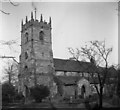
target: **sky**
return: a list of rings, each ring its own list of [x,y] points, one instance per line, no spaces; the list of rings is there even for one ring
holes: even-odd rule
[[[113,47],[113,51],[110,56],[109,62],[114,65],[118,63],[118,17],[117,6],[117,2],[96,2],[83,2],[79,2],[75,0],[77,2],[41,2],[36,2],[33,0],[34,5],[37,9],[37,19],[40,20],[40,15],[43,14],[43,18],[48,22],[50,15],[52,19],[52,44],[53,54],[54,58],[67,59],[71,57],[70,53],[68,51],[68,47],[76,48],[80,48],[81,46],[85,45],[85,42],[96,40],[100,40],[101,41],[105,40],[108,47]],[[30,18],[31,11],[34,11],[34,9],[31,2],[19,2],[19,5],[16,7],[7,2],[2,2],[2,10],[3,10],[10,13],[10,15],[6,15],[0,12],[0,56],[6,55],[7,56],[12,56],[16,57],[16,60],[19,61],[20,50],[21,34],[21,21],[23,18],[24,24],[26,15],[30,21],[31,16]],[[10,40],[14,40],[18,43],[11,46],[2,45],[3,41],[7,41]],[[8,59],[0,59],[1,63],[0,68],[1,73],[0,74],[2,74],[3,67],[5,66]]]

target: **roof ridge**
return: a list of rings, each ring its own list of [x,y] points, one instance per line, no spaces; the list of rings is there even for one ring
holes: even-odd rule
[[[53,61],[54,59],[58,60],[71,61],[78,62],[87,63],[91,63],[91,62],[79,61],[78,60],[74,61],[76,60],[66,59],[54,58],[53,57]]]

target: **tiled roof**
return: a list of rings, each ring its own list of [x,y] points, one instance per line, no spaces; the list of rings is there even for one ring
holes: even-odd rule
[[[95,69],[95,67],[92,63],[88,62],[77,61],[73,60],[65,59],[58,59],[54,58],[53,60],[54,62],[55,70],[58,71],[62,71],[77,72],[93,72]]]

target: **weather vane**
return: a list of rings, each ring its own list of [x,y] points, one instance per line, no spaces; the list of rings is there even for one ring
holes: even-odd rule
[[[36,11],[37,9],[35,7],[35,21],[36,19]]]
[[[37,9],[34,2],[32,2],[32,6],[35,12],[35,21],[36,19],[36,13]]]

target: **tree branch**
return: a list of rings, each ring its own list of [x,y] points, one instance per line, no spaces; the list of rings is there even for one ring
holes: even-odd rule
[[[8,13],[2,10],[0,10],[1,12],[7,15],[10,15],[10,13]]]
[[[10,0],[9,0],[10,4],[14,6],[18,6],[20,4],[15,4]]]
[[[14,6],[18,6],[19,4],[20,3],[15,4],[10,0],[9,1],[9,3]],[[0,9],[0,13],[1,12],[7,15],[9,15],[11,14]],[[1,1],[0,0],[0,2],[1,2]]]

